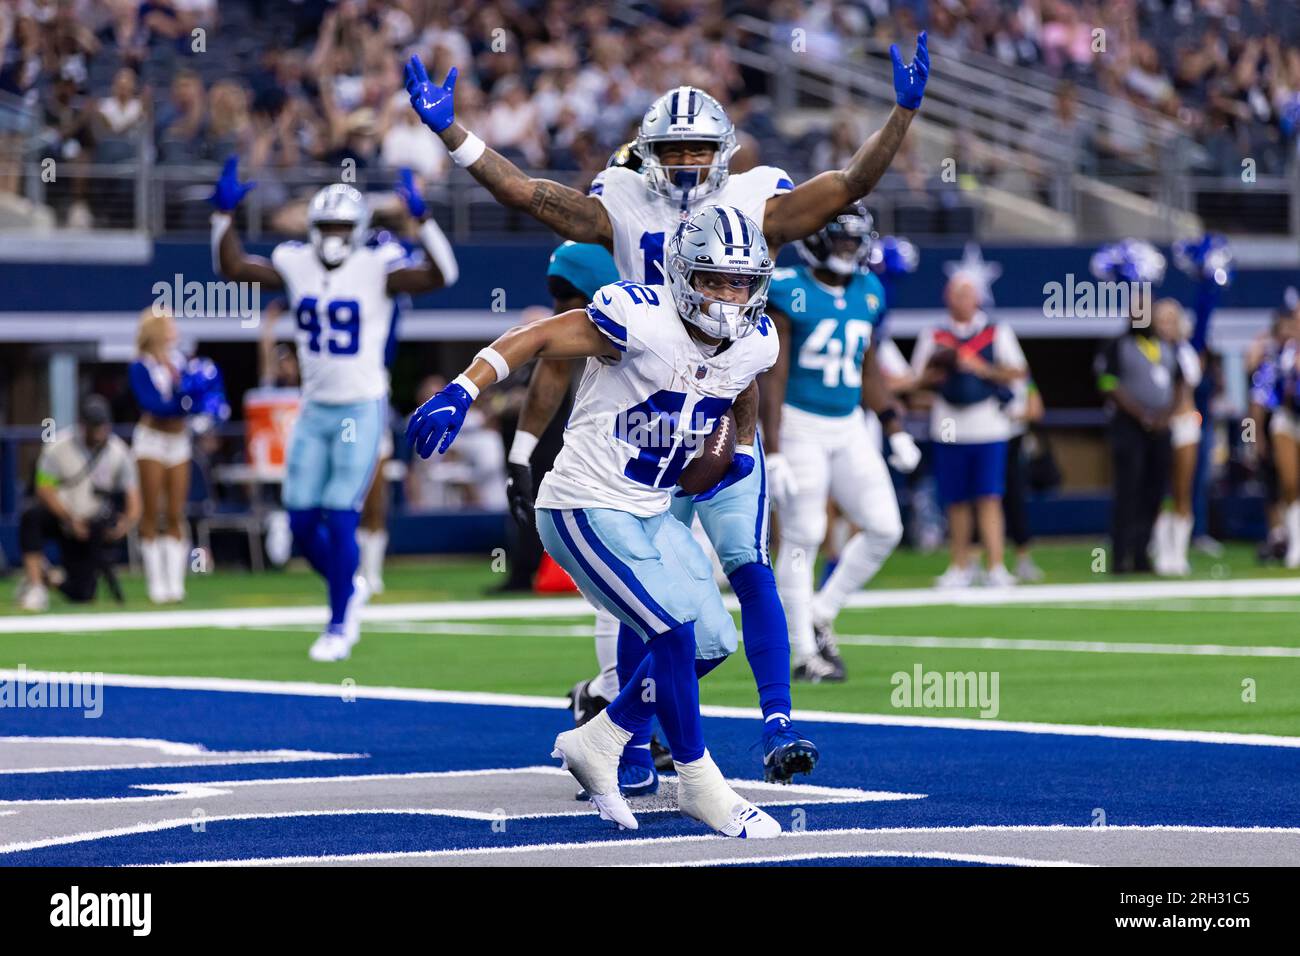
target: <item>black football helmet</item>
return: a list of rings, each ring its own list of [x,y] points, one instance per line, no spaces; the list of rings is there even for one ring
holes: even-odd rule
[[[797,251],[803,260],[812,268],[823,268],[840,275],[848,275],[867,270],[875,235],[873,218],[861,202],[854,202],[843,209],[819,231],[796,242]],[[851,253],[845,248],[853,242]]]

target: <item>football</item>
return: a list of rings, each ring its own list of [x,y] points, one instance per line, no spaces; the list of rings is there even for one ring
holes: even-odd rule
[[[736,445],[736,427],[733,414],[730,410],[717,421],[719,422],[694,457],[683,470],[677,485],[688,494],[698,494],[708,490],[718,483],[726,473],[732,460]]]

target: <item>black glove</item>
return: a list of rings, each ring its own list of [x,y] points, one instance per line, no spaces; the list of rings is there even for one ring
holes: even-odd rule
[[[507,462],[506,490],[510,511],[517,524],[521,527],[533,527],[535,522],[534,509],[536,494],[533,484],[531,466]]]

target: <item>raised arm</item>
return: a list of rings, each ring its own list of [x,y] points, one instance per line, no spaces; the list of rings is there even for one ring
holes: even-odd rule
[[[897,153],[921,103],[929,70],[926,32],[918,36],[915,55],[911,63],[903,64],[897,46],[891,46],[896,103],[885,124],[865,141],[845,168],[821,173],[787,193],[773,197],[767,201],[763,225],[769,244],[779,245],[808,236],[820,229],[848,204],[867,195],[877,184]]]
[[[418,56],[412,56],[406,67],[406,85],[413,107],[425,123],[442,139],[456,164],[464,168],[504,206],[526,212],[563,237],[578,242],[612,245],[612,229],[603,203],[596,197],[552,181],[530,177],[511,162],[487,146],[455,120],[453,102],[457,70],[453,67],[442,85],[432,83]]]
[[[211,245],[214,271],[223,278],[241,282],[256,282],[269,289],[283,289],[284,281],[270,261],[264,257],[248,255],[244,250],[233,221],[233,212],[246,193],[256,186],[256,182],[240,183],[238,179],[237,158],[233,155],[228,158],[210,199],[215,208],[211,218]]]
[[[457,281],[459,273],[458,263],[451,246],[427,208],[411,170],[404,168],[400,170],[396,192],[403,199],[412,218],[419,222],[419,237],[426,259],[418,265],[394,270],[387,276],[387,288],[390,293],[420,294],[451,286]]]
[[[432,397],[413,413],[407,427],[407,438],[413,449],[427,459],[436,447],[440,454],[449,448],[459,431],[469,407],[481,390],[507,377],[512,370],[536,358],[560,359],[594,357],[616,360],[622,355],[588,317],[586,311],[575,309],[537,322],[512,328],[479,353],[467,369],[450,384]]]

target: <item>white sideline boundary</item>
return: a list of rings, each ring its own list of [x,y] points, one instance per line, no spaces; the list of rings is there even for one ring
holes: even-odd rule
[[[943,590],[928,588],[864,591],[851,596],[847,608],[1033,605],[1060,603],[1092,603],[1170,598],[1300,597],[1300,578],[1271,578],[1228,581],[1170,581],[1116,582]],[[93,633],[114,630],[155,630],[324,624],[327,612],[323,606],[120,612],[88,614],[18,615],[0,617],[0,634]],[[503,620],[584,617],[592,614],[591,606],[581,597],[562,597],[368,605],[361,613],[365,622]],[[740,607],[733,595],[725,597],[730,610]]]
[[[890,635],[849,633],[835,635],[838,644],[850,646],[931,648],[940,649],[1029,651],[1046,652],[1133,654],[1189,656],[1300,658],[1300,647],[1100,641],[983,637],[957,637],[926,635]]]
[[[362,700],[389,700],[563,710],[569,710],[568,699],[524,695],[393,687],[367,687],[343,682],[335,684],[204,677],[97,674],[92,676],[106,686],[153,689],[268,694]],[[1102,737],[1153,741],[1281,747],[1300,749],[1300,737],[1234,732],[1002,721],[989,719],[798,710],[798,720],[806,722]],[[762,720],[759,708],[705,705],[700,708],[705,717]],[[48,681],[62,676],[55,672],[32,670],[0,669],[0,680]]]

